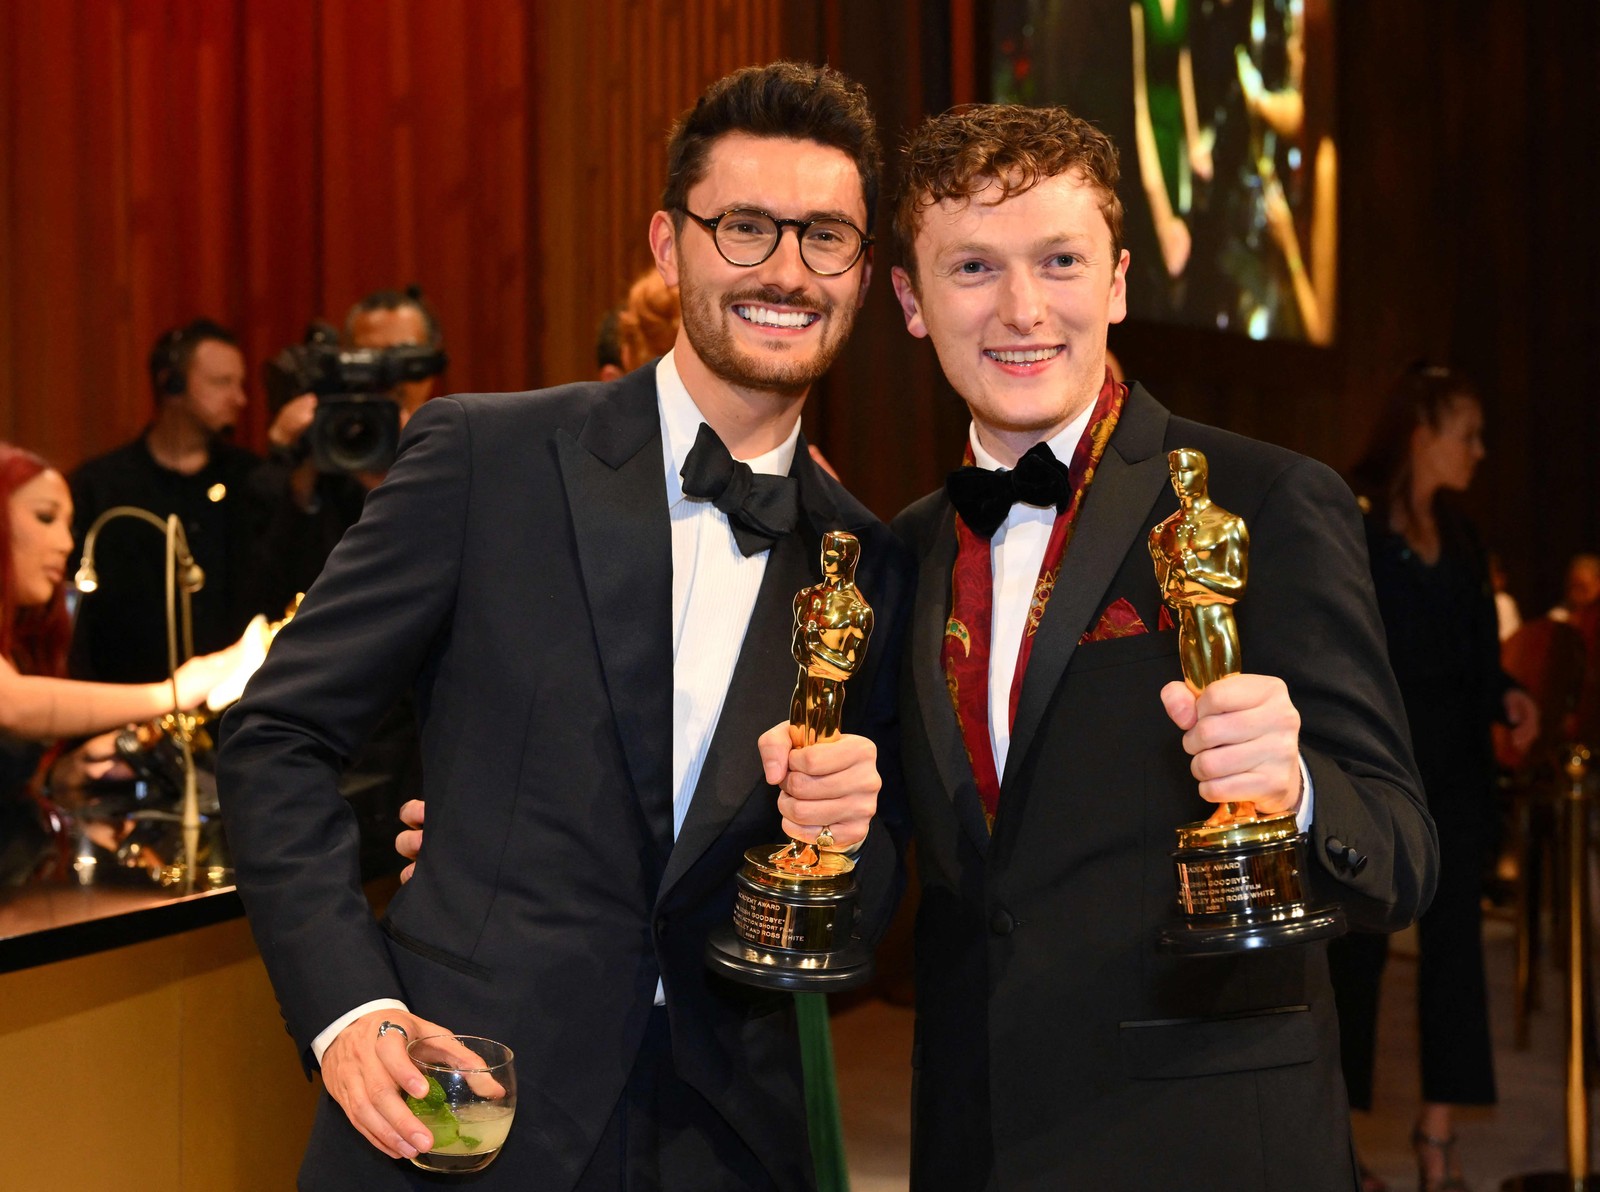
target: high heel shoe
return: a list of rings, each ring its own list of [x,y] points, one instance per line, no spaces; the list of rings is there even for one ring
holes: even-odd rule
[[[1418,1163],[1419,1192],[1471,1192],[1460,1171],[1455,1152],[1457,1137],[1454,1132],[1442,1139],[1431,1136],[1419,1126],[1412,1131],[1411,1141]],[[1429,1177],[1429,1155],[1437,1155],[1444,1173],[1438,1178]]]

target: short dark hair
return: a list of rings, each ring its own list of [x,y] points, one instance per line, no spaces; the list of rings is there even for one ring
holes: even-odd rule
[[[705,177],[710,150],[718,138],[733,133],[811,141],[844,151],[856,164],[866,202],[868,232],[875,218],[882,158],[876,126],[864,88],[833,68],[781,60],[770,65],[740,69],[714,82],[673,126],[668,143],[667,177],[661,207],[671,213],[681,229],[688,191]]]
[[[901,246],[903,265],[915,280],[914,238],[923,210],[945,199],[970,199],[994,183],[1000,187],[999,203],[1052,177],[1074,172],[1098,192],[1100,209],[1109,227],[1114,260],[1122,249],[1122,206],[1116,192],[1120,172],[1117,149],[1105,133],[1063,107],[1028,107],[1019,105],[973,104],[959,106],[924,121],[910,136],[904,150],[904,174],[894,210],[894,229]]]
[[[391,289],[382,289],[371,292],[352,305],[347,314],[344,326],[344,338],[348,343],[353,332],[354,323],[359,316],[377,311],[392,311],[409,308],[417,311],[423,320],[428,346],[436,348],[442,345],[442,335],[437,318],[419,286],[411,284],[402,291]]]
[[[168,329],[159,336],[150,353],[147,366],[154,396],[158,405],[165,397],[181,395],[187,387],[189,371],[196,351],[201,343],[215,340],[238,348],[239,341],[234,332],[212,319],[199,317],[185,324]]]

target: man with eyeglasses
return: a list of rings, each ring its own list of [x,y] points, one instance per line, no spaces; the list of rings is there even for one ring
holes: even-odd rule
[[[910,589],[907,558],[883,526],[812,462],[798,428],[804,397],[842,348],[867,289],[880,152],[863,91],[828,68],[779,63],[718,81],[673,130],[665,196],[648,233],[661,276],[680,289],[684,319],[673,351],[622,379],[536,392],[434,399],[409,422],[399,457],[227,723],[218,776],[241,889],[291,1033],[326,1085],[300,1179],[302,1188],[404,1188],[424,1178],[405,1162],[432,1141],[403,1098],[427,1093],[405,1041],[444,1031],[492,1036],[515,1051],[520,1103],[504,1153],[476,1179],[484,1188],[746,1190],[814,1187],[791,998],[745,991],[709,974],[702,957],[708,931],[731,919],[734,877],[746,848],[790,836],[856,853],[865,937],[879,935],[894,901],[903,818],[881,786],[874,743],[892,720],[898,612]],[[338,767],[399,690],[410,685],[421,711],[429,837],[413,878],[376,924],[358,887],[354,826],[334,787]],[[845,707],[847,735],[823,747],[789,751],[791,598],[818,580],[821,534],[837,528],[862,539],[860,584],[877,609],[877,634]]]

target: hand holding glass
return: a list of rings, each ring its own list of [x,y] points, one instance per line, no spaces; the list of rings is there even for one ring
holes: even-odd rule
[[[406,1097],[408,1106],[433,1136],[433,1147],[411,1159],[412,1164],[430,1172],[463,1173],[484,1169],[497,1156],[509,1133],[515,1111],[516,1089],[512,1050],[497,1042],[477,1036],[431,1035],[410,1042],[406,1053],[429,1083],[425,1098]]]

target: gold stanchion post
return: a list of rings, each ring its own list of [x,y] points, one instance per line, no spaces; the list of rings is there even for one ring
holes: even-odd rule
[[[1514,1177],[1502,1184],[1502,1192],[1594,1192],[1600,1185],[1591,1175],[1588,1146],[1589,1122],[1585,1066],[1585,1014],[1588,1001],[1588,853],[1589,799],[1587,783],[1591,755],[1583,745],[1573,746],[1564,767],[1567,785],[1562,804],[1562,827],[1564,831],[1567,947],[1567,1046],[1565,1091],[1567,1172],[1540,1172]]]

